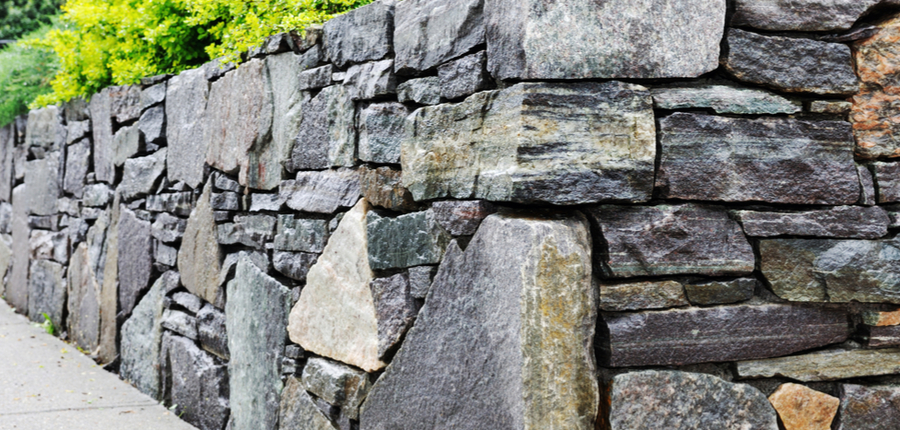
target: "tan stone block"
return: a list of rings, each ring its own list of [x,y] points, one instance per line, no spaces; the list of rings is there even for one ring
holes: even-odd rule
[[[802,385],[791,383],[787,383],[780,386],[773,394],[769,396],[769,400],[776,410],[786,430],[829,430],[840,404],[840,399],[817,391]]]

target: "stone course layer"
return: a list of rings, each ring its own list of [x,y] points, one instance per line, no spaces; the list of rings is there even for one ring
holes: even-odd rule
[[[271,37],[236,67],[215,61],[176,75],[150,76],[133,85],[106,88],[89,98],[34,110],[0,129],[0,296],[36,322],[50,321],[65,340],[202,430],[374,429],[899,429],[900,425],[900,87],[900,3],[895,0],[379,0],[317,26]]]

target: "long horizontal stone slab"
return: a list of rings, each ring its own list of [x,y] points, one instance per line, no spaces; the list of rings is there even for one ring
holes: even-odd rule
[[[857,203],[860,195],[860,183],[853,156],[854,140],[850,124],[842,121],[813,121],[765,117],[757,119],[734,118],[690,113],[676,113],[660,119],[661,160],[656,182],[662,197],[690,200],[739,202],[744,201],[765,201],[771,203],[843,205]]]
[[[635,206],[605,205],[589,209],[588,213],[599,228],[602,235],[602,243],[596,251],[605,276],[623,277],[683,274],[727,275],[743,275],[753,272],[755,261],[752,248],[737,223],[730,218],[725,210],[716,207],[691,204],[683,205]]]
[[[740,378],[757,378],[784,377],[805,382],[824,381],[894,374],[900,373],[900,349],[879,349],[875,350],[839,350],[819,352],[802,355],[762,360],[744,361],[737,363],[737,373]]]
[[[598,356],[601,366],[622,367],[660,365],[680,365],[709,362],[720,362],[775,357],[844,341],[850,333],[847,313],[839,308],[768,304],[764,305],[742,305],[705,308],[695,308],[637,313],[603,313],[598,325]]]
[[[484,2],[490,74],[500,79],[562,79],[695,77],[717,69],[722,32],[725,26],[726,2],[722,0],[645,0],[638,2],[627,0],[579,0],[557,1],[535,0],[491,0]]]
[[[787,99],[769,91],[733,85],[711,84],[677,84],[652,88],[654,106],[658,109],[686,109],[709,108],[720,114],[793,114],[802,110],[802,104]]]
[[[890,218],[885,210],[879,207],[842,206],[830,209],[799,212],[780,212],[736,211],[735,216],[741,223],[747,236],[768,237],[784,235],[847,238],[876,239],[886,235],[890,222]]]
[[[844,303],[853,301],[877,303],[900,303],[900,238],[885,240],[784,239],[762,240],[759,244],[761,272],[771,286],[773,292],[780,297],[791,301]]]
[[[855,22],[872,7],[884,0],[794,0],[786,2],[782,0],[737,0],[734,5],[735,10],[730,23],[735,26],[748,26],[764,30],[779,31],[840,31],[850,29]]]
[[[650,200],[656,151],[654,118],[650,93],[641,86],[612,81],[604,83],[521,83],[504,90],[478,93],[457,104],[448,104],[420,108],[407,119],[407,134],[401,145],[402,180],[417,201],[448,197],[525,203],[542,202],[565,205],[605,201],[640,202]]]

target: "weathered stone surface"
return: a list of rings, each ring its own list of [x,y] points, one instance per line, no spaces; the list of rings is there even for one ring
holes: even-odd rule
[[[171,243],[175,242],[183,236],[186,228],[186,221],[168,214],[169,213],[161,213],[156,218],[151,227],[152,228],[151,233],[154,238],[166,243]]]
[[[600,285],[600,311],[621,311],[647,309],[656,309],[685,306],[689,305],[685,295],[684,288],[681,283],[673,281],[662,281],[658,282],[643,282],[623,284],[605,285]]]
[[[851,100],[853,104],[850,117],[857,143],[855,153],[863,159],[892,158],[900,157],[900,104],[900,84],[896,79],[900,57],[900,50],[896,42],[900,34],[900,17],[895,17],[879,22],[876,28],[878,32],[872,37],[866,38],[854,43],[853,50],[857,72],[862,84]]]
[[[840,423],[837,428],[841,430],[866,429],[871,430],[891,430],[900,425],[900,412],[896,406],[900,399],[900,388],[893,386],[874,386],[870,387],[852,384],[842,384],[841,389],[840,414]]]
[[[413,323],[418,309],[414,298],[411,294],[408,276],[405,272],[390,277],[375,279],[370,283],[378,322],[378,352],[380,358],[387,358],[387,353],[396,346],[399,341]]]
[[[360,185],[362,194],[372,205],[399,212],[406,212],[416,210],[419,206],[414,200],[409,190],[402,186],[402,172],[388,167],[381,167],[374,169],[363,166],[360,170]]]
[[[597,249],[605,276],[621,277],[682,274],[737,275],[749,274],[753,271],[755,260],[752,247],[744,236],[739,225],[729,217],[726,211],[715,207],[692,204],[638,207],[634,206],[600,206],[589,211],[601,231],[606,246]]]
[[[236,211],[240,209],[240,197],[238,193],[230,192],[222,192],[220,193],[212,193],[210,197],[210,204],[213,210],[228,211]]]
[[[334,85],[324,89],[309,102],[302,112],[301,125],[292,150],[291,160],[292,170],[322,169],[334,166],[352,166],[355,160],[356,131],[355,126],[355,106],[349,90],[342,85]]]
[[[409,102],[426,105],[435,105],[440,103],[440,79],[437,77],[423,77],[425,78],[412,79],[398,85],[397,89],[398,101],[402,103]],[[399,61],[399,58],[394,61]]]
[[[162,320],[164,309],[164,299],[167,287],[178,284],[178,274],[171,271],[162,275],[134,308],[132,315],[122,326],[121,341],[121,357],[120,374],[123,379],[130,382],[142,392],[157,400],[162,400],[160,389],[160,350],[162,339]]]
[[[272,211],[280,211],[286,202],[286,198],[278,194],[254,193],[250,195],[250,205],[249,212]]]
[[[264,273],[268,272],[269,264],[267,255],[265,252],[257,250],[251,251],[242,251],[235,253],[231,253],[226,257],[219,275],[219,284],[224,285],[233,278],[238,262],[245,257],[249,259],[258,269]],[[219,302],[214,302],[215,305],[221,307]]]
[[[351,207],[356,203],[360,195],[359,176],[357,170],[347,169],[339,169],[316,172],[298,172],[295,180],[282,181],[279,191],[282,197],[286,199],[286,203],[289,208],[300,211],[331,214],[341,207]]]
[[[141,110],[141,89],[139,85],[134,85],[130,86],[118,86],[110,87],[111,109],[111,114],[119,124],[125,123],[136,119],[140,116]]]
[[[689,113],[676,113],[660,119],[661,161],[656,181],[663,198],[714,201],[764,201],[772,203],[815,204],[854,204],[859,200],[860,186],[852,152],[853,138],[848,123],[836,121],[810,121],[776,118],[740,119]]]
[[[801,38],[763,35],[734,28],[729,28],[726,33],[727,50],[721,61],[726,70],[739,80],[768,87],[785,92],[800,92],[818,94],[853,94],[858,90],[859,82],[853,67],[850,48],[846,44],[824,42]]]
[[[230,356],[228,346],[228,339],[226,327],[226,314],[209,304],[205,304],[197,313],[196,317],[198,325],[198,334],[201,347],[205,350],[225,360],[229,360]]]
[[[119,189],[124,199],[132,199],[139,196],[149,194],[154,190],[166,169],[166,160],[167,148],[163,148],[153,154],[143,157],[127,159],[124,164],[122,181]]]
[[[211,303],[216,303],[217,299],[221,293],[218,280],[223,256],[216,239],[216,227],[212,209],[209,203],[212,185],[208,183],[188,220],[178,255],[178,268],[182,276],[182,283],[191,293],[198,296]]]
[[[400,145],[403,138],[406,118],[411,111],[402,104],[390,102],[392,103],[375,103],[367,105],[359,110],[358,120],[359,124],[358,152],[360,160],[376,163],[400,164]]]
[[[731,21],[731,25],[742,26],[748,26],[764,30],[783,31],[839,31],[849,29],[865,12],[883,0],[804,0],[787,3],[777,0],[738,0],[735,4],[735,11]]]
[[[322,412],[316,405],[303,386],[299,379],[293,376],[289,376],[282,394],[279,419],[280,427],[281,430],[339,430]]]
[[[867,348],[875,348],[896,347],[900,346],[900,326],[893,325],[895,326],[885,326],[881,327],[877,326],[873,327],[867,327],[866,330],[868,334],[868,340],[866,344]]]
[[[711,375],[673,371],[647,370],[617,375],[607,383],[608,398],[602,400],[607,404],[609,416],[600,418],[611,430],[688,429],[748,429],[775,430],[779,428],[776,414],[762,392],[746,384],[733,384]]]
[[[590,347],[594,332],[596,294],[592,288],[588,225],[584,218],[489,216],[464,252],[452,242],[418,318],[389,367],[370,391],[361,413],[361,429],[416,428],[592,428],[599,404],[594,365]]]
[[[234,223],[221,224],[217,226],[217,241],[221,244],[235,244],[239,243],[250,247],[263,248],[267,242],[271,242],[275,234],[276,224],[276,220],[275,216],[267,215],[256,215],[234,216]]]
[[[874,176],[867,166],[861,165],[857,165],[857,171],[860,182],[861,189],[858,203],[865,206],[873,206],[876,204],[876,200]]]
[[[4,234],[0,236],[0,279],[7,279],[12,260],[12,235]],[[4,281],[0,285],[0,296],[5,296],[6,285]]]
[[[893,326],[900,325],[900,308],[896,311],[886,312],[874,312],[876,311],[862,313],[862,323],[871,326]]]
[[[639,202],[650,199],[656,150],[655,128],[650,95],[643,87],[614,81],[605,83],[550,84],[544,83],[522,83],[501,91],[477,93],[461,103],[419,108],[407,121],[407,134],[401,146],[403,181],[417,201],[448,197],[463,199],[470,198],[524,203],[543,202],[558,204],[577,204],[610,200]]]
[[[438,223],[432,210],[402,215],[394,218],[383,217],[374,212],[368,212],[367,217],[367,231],[369,264],[373,270],[379,270],[395,268],[404,268],[422,265],[440,263],[451,237]]]
[[[832,209],[790,213],[746,211],[736,211],[735,216],[742,223],[745,233],[749,236],[767,237],[785,235],[848,238],[877,239],[886,235],[890,220],[885,210],[878,207],[841,206]]]
[[[466,97],[477,92],[493,88],[493,83],[487,71],[487,56],[485,50],[475,53],[441,65],[438,69],[438,75],[441,82],[441,96],[445,99],[451,100]]]
[[[492,204],[485,201],[477,200],[475,201],[446,201],[434,202],[432,206],[437,222],[446,230],[454,236],[474,234],[484,218],[497,211],[496,207]]]
[[[32,230],[29,239],[29,253],[32,260],[40,259],[53,260],[61,264],[67,264],[69,257],[69,238],[67,232],[53,232],[41,230]]]
[[[27,125],[24,144],[27,147],[37,147],[49,150],[58,150],[65,142],[65,127],[62,123],[61,113],[56,105],[33,110],[28,113]],[[62,133],[62,139],[60,139],[60,133]]]
[[[300,251],[312,253],[322,253],[328,238],[327,220],[319,219],[298,219],[291,215],[279,215],[276,230],[276,234],[274,240],[274,249],[285,251]]]
[[[366,216],[369,204],[361,199],[342,219],[315,265],[311,268],[307,277],[307,285],[301,292],[299,300],[291,311],[289,329],[290,339],[308,351],[371,371],[379,370],[386,365],[378,357],[378,323],[374,301],[369,285],[374,277],[369,262],[366,226]]]
[[[197,325],[197,321],[196,317],[180,311],[168,309],[165,309],[162,316],[161,321],[162,327],[166,329],[182,335],[193,340],[198,340]]]
[[[152,86],[146,87],[141,91],[140,101],[142,110],[145,110],[152,106],[162,103],[165,101],[167,85],[165,81],[158,83],[152,84]]]
[[[324,43],[328,57],[338,68],[343,68],[348,64],[360,63],[373,60],[379,60],[392,53],[393,49],[392,42],[394,30],[394,10],[395,0],[379,0],[372,4],[359,8],[338,16],[326,22],[324,26]]]
[[[202,430],[219,430],[224,429],[229,418],[229,373],[227,365],[222,364],[200,349],[191,341],[182,337],[166,334],[162,340],[163,372],[171,374],[171,378],[164,381],[164,396],[166,403],[172,405],[173,412],[182,419]]]
[[[758,282],[753,278],[740,278],[730,281],[715,281],[703,283],[685,283],[684,286],[688,300],[693,304],[700,305],[729,304],[752,299]]]
[[[680,365],[696,363],[734,361],[779,356],[844,341],[850,335],[846,311],[835,308],[818,308],[773,304],[755,306],[743,305],[683,309],[637,313],[604,314],[599,325],[598,354],[601,365],[615,367],[658,365]]]
[[[416,0],[407,2],[398,2],[395,10],[394,48],[396,52],[396,70],[400,73],[413,73],[428,70],[447,61],[465,54],[477,46],[485,43],[485,31],[483,10],[484,0],[449,1],[445,0]]]
[[[742,378],[754,378],[783,377],[805,382],[818,381],[824,381],[893,374],[900,372],[900,349],[881,349],[877,350],[838,350],[817,352],[803,355],[752,361],[737,362],[737,375]]]
[[[812,101],[809,106],[809,111],[813,113],[836,114],[844,115],[850,112],[852,108],[852,103],[845,101]]]
[[[119,354],[118,347],[118,322],[117,318],[118,310],[118,267],[119,241],[118,226],[120,219],[120,196],[116,196],[110,208],[109,223],[109,229],[105,239],[106,258],[103,264],[100,301],[101,305],[100,314],[101,318],[100,325],[100,343],[98,354],[101,363],[112,363]]]
[[[28,315],[32,321],[44,323],[45,319],[44,314],[46,314],[55,327],[64,327],[64,316],[67,294],[65,277],[65,267],[58,263],[47,260],[33,260],[30,265],[28,284]]]
[[[181,192],[179,193],[169,193],[158,195],[151,195],[147,196],[146,205],[146,209],[152,212],[169,212],[179,216],[189,216],[192,210],[194,202],[194,194],[191,192]]]
[[[183,181],[193,189],[203,182],[203,173],[207,152],[206,142],[204,138],[205,115],[209,93],[209,83],[206,78],[204,67],[186,71],[170,79],[167,84],[166,99],[166,136],[168,145],[167,164],[167,177],[172,182]],[[94,142],[98,142],[96,130]]]
[[[548,3],[536,0],[503,0],[485,2],[487,45],[490,70],[493,76],[502,79],[670,78],[679,77],[696,77],[718,68],[719,48],[725,23],[726,5],[722,0],[709,1],[697,0],[674,2],[651,0],[636,3],[625,0],[599,2],[586,0]]]
[[[84,120],[80,121],[69,122],[66,126],[66,145],[71,144],[89,136],[91,131],[90,125],[90,121]]]
[[[0,129],[0,200],[7,202],[10,201],[12,190],[15,184],[13,180],[14,176],[15,137],[16,133],[14,122]]]
[[[156,106],[149,109],[142,114],[138,124],[138,128],[146,144],[151,144],[158,145],[164,143],[166,136],[166,119],[164,106]]]
[[[225,309],[230,359],[228,367],[233,428],[277,429],[279,398],[283,385],[281,379],[281,362],[283,357],[288,313],[290,309],[290,290],[261,271],[247,257],[242,257],[238,263],[234,280],[229,282],[227,288],[227,301]]]
[[[127,315],[131,312],[142,292],[146,290],[149,284],[152,268],[151,223],[137,218],[134,212],[125,208],[120,208],[120,215],[117,231],[119,243],[118,248],[118,278],[119,310]]]
[[[327,87],[333,83],[332,76],[337,70],[331,63],[327,65],[304,71],[299,74],[298,81],[298,90],[309,90]]]
[[[768,399],[777,412],[786,430],[830,430],[832,423],[841,401],[837,398],[799,384],[787,383],[780,386]]]
[[[113,144],[114,148],[111,158],[101,160],[102,163],[110,164],[116,167],[123,165],[126,160],[136,155],[141,150],[140,139],[140,131],[138,125],[124,126],[118,130],[113,137]],[[115,167],[106,167],[110,169]]]
[[[201,299],[194,295],[189,293],[183,292],[178,292],[173,294],[171,298],[173,303],[185,309],[191,313],[195,314],[201,310],[203,303]]]
[[[204,138],[207,149],[206,162],[214,168],[227,173],[236,173],[240,170],[241,182],[246,185],[250,166],[248,153],[251,147],[261,147],[268,144],[272,137],[271,130],[273,118],[273,90],[267,77],[266,62],[258,59],[252,59],[234,71],[226,73],[224,77],[212,83],[207,107],[206,122]]]
[[[370,382],[366,373],[340,363],[320,358],[310,358],[303,370],[301,382],[306,390],[332,405],[341,406],[344,412],[350,413],[352,419],[357,419],[357,412],[360,405],[365,398],[370,388]]]
[[[290,278],[301,282],[306,280],[310,269],[317,260],[320,255],[301,252],[286,252],[276,251],[273,255],[273,264],[275,269],[280,273]]]
[[[900,251],[900,239],[877,241],[855,240],[778,239],[760,241],[759,247],[761,259],[760,266],[763,275],[771,286],[773,292],[783,299],[801,301],[846,303],[852,301],[890,303],[900,303]]]
[[[91,207],[103,207],[113,200],[113,192],[108,185],[101,183],[96,184],[90,184],[85,187],[83,197],[81,201],[84,206]]]
[[[389,59],[381,61],[368,63],[360,65],[354,65],[347,70],[343,84],[346,88],[352,100],[369,100],[396,92],[397,80],[393,70],[393,60]]]
[[[408,268],[408,274],[410,289],[410,294],[417,299],[424,299],[427,295],[438,268],[437,266],[420,266],[416,267]]]
[[[8,280],[5,284],[5,298],[12,307],[16,308],[18,312],[25,313],[28,308],[29,247],[30,228],[28,224],[28,192],[26,184],[22,184],[13,189],[12,198],[13,210],[11,226],[12,230],[12,264]]]
[[[67,285],[67,308],[69,313],[66,322],[70,338],[82,349],[92,354],[100,343],[100,284],[102,280],[102,265],[105,258],[103,244],[106,234],[108,218],[104,217],[96,221],[88,234],[88,241],[78,245],[72,255],[66,275]]]
[[[26,187],[29,213],[36,215],[54,215],[57,211],[57,203],[61,187],[59,175],[60,169],[60,154],[57,150],[46,154],[46,158],[33,160],[26,162],[25,183]]]
[[[91,145],[89,140],[83,140],[79,142],[66,147],[66,155],[65,176],[63,189],[77,198],[83,197],[85,179],[89,169],[91,153]]]
[[[873,167],[876,184],[877,184],[877,203],[900,203],[900,163],[874,163]]]
[[[163,242],[157,241],[154,244],[154,262],[169,267],[163,268],[158,268],[159,271],[167,270],[175,267],[177,263],[177,257],[178,249],[172,246],[165,245]]]
[[[795,102],[768,91],[734,85],[710,84],[675,84],[652,88],[654,106],[658,109],[685,109],[710,108],[717,113],[722,114],[792,114],[802,111],[802,106],[799,102]]]

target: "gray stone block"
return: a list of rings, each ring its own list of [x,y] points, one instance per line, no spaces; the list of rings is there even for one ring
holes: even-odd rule
[[[89,170],[91,153],[91,144],[89,140],[84,140],[66,147],[66,154],[65,177],[63,187],[64,191],[79,199],[83,197],[85,181],[86,176]]]
[[[229,398],[229,373],[227,364],[223,364],[207,353],[201,350],[191,341],[182,337],[168,334],[164,335],[162,348],[163,360],[163,373],[171,375],[171,379],[165,379],[164,390],[166,404],[172,405],[174,413],[182,419],[202,430],[220,430],[226,427],[230,415]]]
[[[674,281],[661,281],[657,282],[643,282],[620,284],[608,284],[600,285],[600,311],[623,311],[649,309],[660,309],[685,306],[689,305],[686,297],[684,288],[681,283]]]
[[[490,89],[494,86],[490,76],[487,71],[487,56],[485,51],[478,52],[444,64],[438,68],[438,75],[441,82],[441,96],[445,99],[451,100],[466,97],[477,92]]]
[[[317,406],[301,383],[299,379],[293,376],[288,376],[282,395],[281,404],[279,411],[280,430],[339,430]]]
[[[280,211],[286,202],[286,198],[279,194],[272,194],[254,193],[250,195],[250,212],[271,211],[275,212]]]
[[[90,110],[93,150],[94,172],[98,181],[110,184],[116,179],[112,161],[114,159],[115,149],[113,140],[112,103],[110,94],[111,88],[106,88],[90,98]]]
[[[169,193],[157,195],[148,195],[146,201],[146,209],[152,212],[168,212],[180,216],[190,216],[194,202],[194,192],[180,192],[178,193]]]
[[[166,167],[167,148],[163,148],[153,154],[143,157],[127,159],[124,164],[123,175],[121,183],[118,190],[121,194],[123,199],[130,200],[150,193],[157,187],[160,180],[162,180]]]
[[[69,122],[66,127],[67,131],[66,136],[66,144],[68,145],[90,136],[91,128],[90,121],[86,120],[83,121]]]
[[[402,103],[409,102],[426,105],[435,105],[440,103],[441,97],[440,78],[433,76],[409,80],[402,83],[397,86],[398,101]]]
[[[286,203],[289,208],[299,211],[330,214],[335,212],[340,207],[351,207],[359,200],[360,190],[358,171],[349,169],[340,169],[315,172],[298,172],[296,180],[282,181],[279,192],[282,197],[286,199]]]
[[[392,59],[351,66],[347,71],[342,85],[347,88],[352,100],[369,100],[396,93],[397,80],[393,70],[394,68]]]
[[[741,278],[729,281],[693,282],[685,283],[684,286],[688,300],[695,305],[729,304],[748,300],[753,297],[757,284],[757,280],[753,278]]]
[[[327,65],[304,71],[299,74],[298,85],[298,90],[309,90],[327,87],[333,83],[332,76],[337,70],[332,64],[327,64]]]
[[[861,188],[860,197],[858,204],[866,206],[873,206],[876,204],[876,200],[874,176],[867,166],[863,165],[857,165],[857,170]]]
[[[129,86],[119,86],[109,87],[111,102],[111,114],[115,119],[118,124],[122,124],[127,123],[139,118],[141,111],[141,89],[139,85],[131,85]]]
[[[113,200],[113,192],[108,185],[101,183],[91,184],[85,186],[82,200],[82,204],[87,207],[103,207]]]
[[[877,203],[896,203],[900,202],[900,163],[883,163],[879,162],[873,164],[874,175],[877,186]]]
[[[326,22],[324,26],[324,43],[328,57],[338,68],[343,68],[347,65],[382,59],[393,52],[392,42],[394,29],[394,10],[395,0],[379,0],[371,4],[359,8],[338,16]]]
[[[301,251],[311,253],[321,253],[325,246],[329,234],[326,220],[318,219],[298,219],[291,215],[279,215],[277,224],[276,233],[274,240],[274,249],[282,251]]]
[[[247,246],[261,249],[274,238],[276,225],[276,217],[271,215],[253,214],[255,215],[235,216],[233,223],[221,224],[217,226],[217,239],[220,244],[235,244],[239,243]]]
[[[687,109],[710,108],[718,114],[791,114],[802,111],[801,103],[789,100],[772,92],[768,91],[729,84],[704,84],[675,84],[655,87],[651,90],[653,95],[654,107],[658,109]]]
[[[722,59],[722,64],[731,75],[742,81],[765,86],[781,91],[820,94],[854,94],[858,89],[858,79],[853,68],[850,48],[844,44],[823,42],[807,39],[765,35],[758,34],[734,28],[727,29],[726,38],[727,50]]]
[[[294,143],[291,158],[292,171],[310,169],[323,169],[335,166],[352,166],[356,158],[356,149],[355,106],[348,88],[341,85],[334,85],[324,89],[303,109],[299,132]]]
[[[160,213],[156,218],[151,227],[151,233],[153,237],[162,242],[167,243],[172,243],[178,241],[184,234],[187,222],[180,218],[175,217],[166,213]]]
[[[203,349],[227,361],[230,356],[228,348],[228,338],[226,328],[226,314],[210,304],[206,304],[197,312],[198,332],[200,344]]]
[[[396,69],[398,73],[413,74],[433,68],[447,61],[465,54],[477,46],[485,43],[484,0],[449,1],[445,0],[414,0],[397,2],[395,13],[394,46],[396,53]]]
[[[52,232],[41,230],[32,230],[29,241],[30,257],[33,260],[43,259],[44,260],[53,260],[61,264],[68,264],[70,242],[67,231],[59,232]]]
[[[145,88],[141,91],[140,101],[142,110],[146,110],[151,107],[162,103],[165,101],[167,89],[167,83],[164,81]]]
[[[788,4],[775,0],[737,0],[734,5],[735,10],[731,20],[731,25],[738,26],[748,26],[764,30],[781,31],[841,31],[850,29],[855,22],[872,7],[883,0],[804,0]]]
[[[831,349],[800,355],[752,361],[745,361],[737,363],[737,376],[741,378],[761,378],[782,377],[804,382],[825,381],[897,374],[900,370],[898,363],[900,356],[900,349],[893,348],[889,349],[863,350]]]
[[[373,169],[363,165],[359,170],[361,192],[364,198],[374,205],[398,212],[408,212],[418,210],[421,205],[415,202],[411,193],[402,184],[402,172],[388,167],[380,167]]]
[[[145,111],[141,116],[138,125],[139,130],[146,145],[160,145],[165,143],[166,134],[166,119],[164,106],[154,106]]]
[[[876,386],[865,386],[853,384],[841,384],[840,423],[836,429],[841,430],[861,429],[878,430],[890,430],[900,425],[900,412],[893,405],[900,401],[900,388],[888,385]]]
[[[419,266],[417,267],[412,267],[408,269],[408,274],[410,289],[410,294],[417,299],[423,299],[426,297],[438,268],[437,266]]]
[[[28,277],[27,313],[32,321],[41,323],[45,322],[45,313],[55,327],[65,327],[64,317],[67,295],[65,276],[65,268],[62,264],[47,260],[35,260],[31,262]]]
[[[890,220],[885,210],[879,207],[840,206],[831,209],[799,212],[779,212],[735,211],[735,216],[741,223],[747,236],[768,237],[783,235],[846,238],[876,239],[886,235]]]
[[[442,257],[451,237],[437,222],[433,211],[429,210],[399,216],[394,218],[384,217],[370,211],[367,216],[367,231],[369,264],[373,270],[380,270],[396,268],[404,268],[423,265],[440,263]]]
[[[198,322],[196,317],[180,311],[168,309],[165,309],[161,319],[161,326],[165,329],[169,330],[184,336],[193,340],[197,340],[198,338],[197,328]]]
[[[126,126],[121,128],[114,134],[113,141],[114,148],[111,159],[105,159],[101,161],[107,164],[111,164],[115,167],[121,166],[130,158],[136,155],[142,150],[141,146],[139,125]]]
[[[204,163],[206,159],[207,149],[204,138],[205,115],[209,93],[209,84],[205,75],[205,68],[189,70],[171,78],[167,83],[166,100],[166,135],[168,147],[167,162],[167,177],[172,182],[183,181],[192,188],[197,188],[203,181]],[[93,141],[98,142],[96,130]]]
[[[342,411],[349,414],[353,419],[357,419],[358,408],[365,398],[371,386],[368,376],[365,372],[337,362],[317,357],[313,357],[308,360],[302,374],[301,383],[305,389],[331,405],[342,407]]]
[[[61,156],[57,150],[46,154],[45,158],[28,161],[25,167],[26,171],[25,179],[27,206],[30,214],[39,215],[52,215],[57,213],[57,201],[60,195],[61,186],[59,177]]]
[[[142,392],[156,400],[162,400],[160,369],[160,354],[162,338],[162,320],[164,309],[164,299],[166,291],[170,284],[178,284],[178,274],[170,271],[160,277],[136,306],[130,318],[122,325],[121,342],[121,357],[120,374],[123,379],[131,383]]]
[[[377,320],[378,338],[378,353],[380,358],[388,359],[389,352],[395,348],[400,340],[414,322],[418,308],[411,292],[408,275],[402,272],[388,278],[381,278],[375,279],[370,282]]]
[[[25,137],[24,146],[31,148],[35,147],[47,150],[60,150],[66,141],[66,128],[63,122],[62,112],[55,106],[49,106],[44,108],[33,110],[28,113],[27,126],[25,130]]]
[[[494,205],[489,202],[480,200],[470,201],[452,201],[444,201],[434,202],[432,206],[437,222],[451,234],[455,236],[476,234],[475,233],[482,220],[491,214],[495,213],[497,209]]]
[[[319,256],[318,254],[314,254],[301,252],[287,252],[275,251],[273,255],[273,264],[276,271],[292,279],[302,282],[306,280],[310,269],[316,262]]]
[[[122,207],[117,229],[118,241],[118,268],[117,272],[119,285],[118,290],[119,310],[126,315],[130,314],[141,295],[148,287],[152,270],[152,258],[151,223],[137,218],[134,212]]]
[[[400,145],[404,135],[406,120],[411,111],[402,104],[398,103],[373,103],[360,108],[358,116],[358,155],[360,160],[376,163],[400,164]]]

